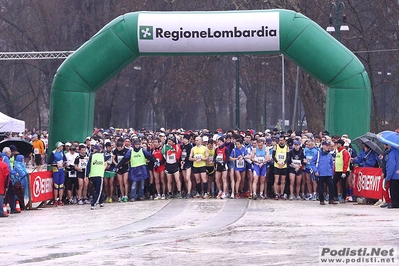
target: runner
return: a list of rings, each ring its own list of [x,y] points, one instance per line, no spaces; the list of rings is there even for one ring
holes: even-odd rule
[[[201,180],[202,181],[204,189],[204,191],[207,191],[208,187],[206,169],[206,161],[208,160],[209,156],[209,152],[207,148],[207,147],[202,145],[202,139],[199,135],[195,139],[195,144],[196,144],[191,150],[189,160],[193,162],[193,172],[196,183],[196,195],[193,197],[197,198],[201,197]],[[206,193],[202,193],[203,194],[203,198],[207,198],[210,196]]]
[[[167,139],[167,143],[162,150],[162,153],[166,160],[165,171],[167,177],[168,195],[168,199],[173,199],[173,187],[172,185],[173,177],[176,184],[177,192],[177,196],[180,200],[182,198],[181,187],[180,175],[179,168],[179,163],[181,156],[182,151],[181,150],[180,145],[176,143],[176,139],[173,135],[169,135]]]
[[[260,137],[257,141],[257,147],[252,150],[251,160],[253,163],[253,172],[252,195],[252,199],[257,200],[257,185],[260,181],[260,190],[259,196],[261,199],[265,199],[263,192],[265,189],[265,179],[267,167],[267,163],[269,160],[269,149],[265,145],[265,139]]]
[[[215,150],[214,158],[215,164],[215,180],[217,187],[219,191],[217,197],[219,199],[223,199],[228,198],[228,179],[227,181],[228,167],[229,155],[230,153],[224,142],[224,137],[219,137],[217,143],[217,147]]]
[[[128,202],[128,189],[129,191],[128,182],[128,176],[129,166],[128,164],[124,164],[119,168],[117,170],[117,179],[119,186],[121,195],[118,199],[119,202]],[[129,150],[129,149],[123,146],[124,141],[126,144],[126,141],[122,140],[118,140],[117,143],[116,148],[113,152],[113,157],[112,159],[114,164],[117,166],[124,157]]]
[[[246,165],[245,157],[248,155],[243,145],[243,140],[239,138],[236,142],[236,146],[230,154],[230,161],[232,161],[236,164],[234,164],[235,177],[236,179],[235,183],[235,187],[236,188],[232,187],[232,197],[235,189],[235,196],[238,200],[240,197],[240,188],[241,180],[245,179]]]
[[[274,163],[274,183],[275,199],[277,200],[280,198],[284,200],[286,200],[286,195],[284,195],[284,191],[285,187],[287,171],[288,148],[285,143],[285,141],[284,136],[280,136],[278,139],[278,144],[274,147],[273,156],[272,156]],[[279,181],[281,182],[279,186]]]
[[[301,146],[301,142],[299,140],[295,140],[297,141],[294,141],[294,147],[289,153],[289,157],[288,162],[290,162],[289,167],[290,189],[289,201],[290,200],[294,200],[295,199],[294,190],[294,185],[295,183],[296,193],[296,198],[297,200],[301,199],[300,194],[301,183],[302,177],[302,164],[304,161],[304,155],[303,150]]]
[[[166,199],[166,185],[167,187],[165,176],[165,165],[166,161],[162,154],[162,143],[160,139],[156,137],[153,141],[153,143],[154,147],[151,153],[155,157],[156,161],[154,165],[153,172],[154,177],[157,196],[155,199],[159,200],[162,199]],[[161,184],[162,186],[162,192],[161,189]]]
[[[74,163],[76,158],[79,154],[76,151],[76,146],[72,145],[69,152],[66,153],[65,156],[67,159],[66,167],[68,179],[67,186],[67,197],[68,201],[65,203],[70,204],[74,204],[78,203],[76,197],[74,200],[73,195],[73,190],[78,190],[78,182],[77,173],[75,169]]]
[[[305,160],[306,165],[305,168],[305,180],[308,194],[305,198],[305,200],[309,200],[316,201],[317,199],[317,194],[316,196],[317,188],[317,183],[315,179],[314,175],[311,175],[311,167],[310,162],[314,156],[318,153],[318,149],[315,147],[314,142],[311,138],[307,141],[307,145],[304,150]]]
[[[74,163],[75,167],[76,172],[77,170],[78,184],[78,189],[77,193],[78,203],[79,205],[88,204],[90,203],[87,198],[87,192],[89,180],[86,178],[86,170],[88,158],[87,154],[86,147],[84,144],[80,144],[82,145],[79,145],[79,154],[76,158]]]
[[[48,162],[52,167],[53,172],[54,188],[54,205],[55,207],[64,205],[62,200],[64,188],[65,175],[64,170],[64,165],[66,164],[67,160],[64,153],[63,152],[63,143],[61,142],[57,142],[56,145],[56,149],[51,152],[50,158]]]
[[[208,142],[207,146],[209,153],[209,158],[206,164],[206,171],[208,178],[208,188],[208,194],[212,196],[212,197],[216,197],[217,195],[217,193],[215,187],[216,186],[215,181],[215,176],[214,178],[215,171],[215,167],[214,160],[215,150],[214,143],[213,139],[209,139]]]
[[[183,137],[181,148],[182,149],[181,164],[182,174],[184,179],[186,190],[186,194],[185,196],[187,199],[191,197],[192,186],[191,177],[192,168],[193,162],[189,160],[189,158],[193,146],[190,142],[190,135],[186,133]]]
[[[104,190],[107,197],[105,200],[106,203],[112,203],[113,201],[112,199],[114,191],[114,179],[116,175],[116,171],[114,171],[115,165],[112,160],[112,146],[110,141],[106,141],[105,144],[104,159],[106,164],[106,168],[104,173],[104,177],[103,181],[104,185]]]

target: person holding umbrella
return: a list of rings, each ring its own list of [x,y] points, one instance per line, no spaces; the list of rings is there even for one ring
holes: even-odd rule
[[[364,147],[363,148],[355,159],[353,159],[353,163],[361,167],[378,167],[381,161],[378,154],[368,145],[364,142],[363,143]]]

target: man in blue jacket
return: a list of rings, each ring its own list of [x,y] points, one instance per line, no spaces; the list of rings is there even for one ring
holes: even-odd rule
[[[318,153],[311,159],[310,164],[311,169],[318,180],[318,189],[320,205],[325,205],[323,192],[324,188],[324,183],[326,183],[330,197],[329,204],[336,204],[333,199],[332,195],[333,191],[333,185],[332,178],[334,171],[334,167],[333,158],[330,152],[329,147],[330,146],[327,141],[322,142],[322,148],[318,149]]]
[[[390,183],[390,191],[391,195],[392,205],[387,208],[399,208],[399,150],[395,148],[391,147],[390,151],[388,154],[388,159],[386,163],[386,180],[391,182]]]

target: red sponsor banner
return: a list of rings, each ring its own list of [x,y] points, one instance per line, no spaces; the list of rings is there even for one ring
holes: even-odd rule
[[[30,174],[31,194],[31,199],[33,203],[38,202],[40,202],[53,199],[53,182],[52,171],[45,171],[43,172],[33,172]]]
[[[380,168],[354,167],[354,195],[358,197],[362,197],[376,199],[382,199],[383,186],[382,169]]]

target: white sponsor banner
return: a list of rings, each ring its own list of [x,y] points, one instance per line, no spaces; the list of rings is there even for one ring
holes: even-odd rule
[[[174,13],[140,13],[138,19],[138,44],[140,53],[201,53],[224,52],[251,52],[280,51],[279,18],[279,12],[260,12],[236,13],[232,12],[222,13]]]

